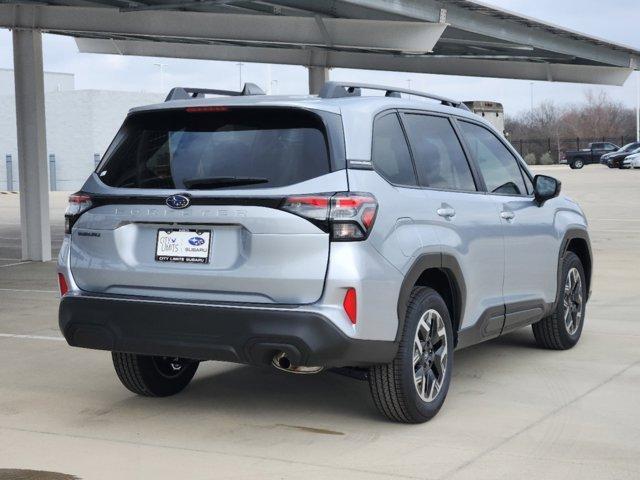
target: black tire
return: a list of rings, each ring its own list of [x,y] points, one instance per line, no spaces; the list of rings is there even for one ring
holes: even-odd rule
[[[113,364],[119,379],[124,386],[132,392],[142,396],[155,397],[165,397],[179,393],[187,386],[195,374],[199,364],[198,361],[165,357],[157,357],[124,353],[112,352]]]
[[[561,280],[558,286],[559,291],[557,296],[556,307],[553,313],[547,317],[532,325],[534,336],[538,345],[543,348],[555,350],[568,350],[577,344],[580,338],[585,319],[587,295],[586,279],[583,266],[578,256],[572,252],[568,252],[563,256]],[[580,294],[582,299],[579,307],[567,314],[567,309],[575,305],[575,297],[570,295],[571,300],[565,301],[566,284],[569,274],[573,269],[577,270],[580,278],[580,287],[575,289],[575,294]],[[580,318],[575,330],[571,332],[575,318],[574,312],[579,310]],[[571,327],[567,326],[564,315],[570,315],[574,320],[570,319]]]
[[[390,420],[405,423],[424,423],[437,414],[445,400],[451,379],[453,364],[454,339],[449,311],[442,297],[433,289],[426,287],[414,287],[409,300],[399,347],[395,359],[390,363],[371,367],[369,373],[369,386],[375,404],[379,411]],[[430,401],[423,399],[414,380],[414,341],[423,316],[428,314],[436,316],[430,321],[444,326],[444,335],[446,343],[440,338],[439,343],[429,343],[429,349],[423,344],[424,357],[417,366],[436,379],[438,370],[442,372],[441,381],[433,380],[441,386]],[[429,351],[433,351],[432,360],[427,359]],[[432,311],[438,312],[439,318]],[[428,381],[423,377],[423,384]]]
[[[570,165],[571,169],[582,169],[584,166],[584,160],[581,158],[575,158]]]

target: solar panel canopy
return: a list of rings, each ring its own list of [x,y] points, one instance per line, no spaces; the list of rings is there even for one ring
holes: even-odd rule
[[[329,1],[291,0],[52,0],[48,1],[3,2],[0,6],[0,27],[29,28],[75,37],[79,50],[84,52],[302,65],[310,67],[347,68],[601,84],[622,85],[634,69],[640,69],[640,51],[635,49],[470,0],[335,0]]]

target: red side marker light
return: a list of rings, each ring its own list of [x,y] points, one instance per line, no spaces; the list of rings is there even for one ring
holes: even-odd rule
[[[346,293],[343,302],[343,307],[347,315],[353,324],[355,325],[357,320],[357,299],[356,290],[353,288],[349,288]]]
[[[68,286],[65,278],[63,274],[59,273],[58,274],[58,278],[59,288],[61,296],[63,296],[69,291]]]

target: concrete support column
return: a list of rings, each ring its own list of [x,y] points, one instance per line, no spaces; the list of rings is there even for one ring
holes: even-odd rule
[[[46,139],[44,81],[41,32],[33,30],[13,30],[13,46],[17,131],[19,177],[22,253],[22,260],[46,261],[51,260],[51,241],[49,215],[48,174],[46,151]]]
[[[312,67],[308,67],[309,87],[309,94],[318,94],[325,82],[329,80],[329,69],[325,67],[310,66]]]

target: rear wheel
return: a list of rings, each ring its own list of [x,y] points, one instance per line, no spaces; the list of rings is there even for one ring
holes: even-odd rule
[[[584,165],[584,160],[580,158],[576,159],[571,163],[571,168],[574,169],[582,169]]]
[[[406,314],[402,336],[396,357],[391,363],[372,367],[369,373],[369,384],[373,399],[380,412],[391,420],[406,423],[421,423],[427,421],[437,414],[444,402],[449,388],[453,365],[453,335],[449,312],[443,299],[435,290],[425,287],[415,287],[412,292]]]
[[[116,352],[112,352],[113,364],[119,379],[125,387],[134,393],[145,396],[154,397],[161,397],[173,395],[183,390],[189,383],[193,377],[199,365],[198,361],[174,357],[149,356]]]
[[[585,276],[582,264],[578,256],[572,252],[567,252],[563,258],[562,267],[562,282],[559,286],[560,290],[555,311],[549,316],[543,319],[532,326],[534,335],[537,343],[540,347],[557,350],[566,350],[576,345],[580,337],[584,322],[587,293]]]

